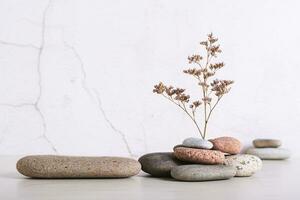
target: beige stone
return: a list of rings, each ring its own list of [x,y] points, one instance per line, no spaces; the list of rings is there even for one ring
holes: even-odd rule
[[[218,150],[222,152],[232,154],[236,154],[240,153],[242,146],[241,142],[238,140],[232,137],[221,137],[217,138],[210,140],[213,144],[213,149]]]
[[[253,141],[253,145],[257,148],[279,148],[277,147],[281,146],[281,141],[276,139],[256,139]]]
[[[139,162],[135,160],[130,158],[116,157],[88,157],[66,156],[44,155],[34,155],[32,156],[27,156],[20,159],[17,163],[17,170],[22,174],[29,177],[38,178],[120,178],[133,176],[139,173],[141,166]]]

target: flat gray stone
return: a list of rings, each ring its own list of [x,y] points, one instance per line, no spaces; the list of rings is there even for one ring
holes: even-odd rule
[[[121,178],[133,176],[139,173],[141,166],[139,162],[135,160],[130,158],[116,157],[88,157],[66,156],[44,155],[35,155],[33,156],[27,156],[20,159],[17,163],[17,170],[22,174],[29,177],[36,178]]]
[[[274,139],[256,139],[252,141],[254,142],[253,143],[254,147],[259,148],[276,148],[280,147],[282,143],[281,142],[280,140]]]
[[[236,174],[236,170],[235,167],[231,166],[221,165],[199,165],[195,164],[193,165],[185,165],[179,166],[172,168],[171,173],[171,175],[174,179],[182,181],[206,181],[219,180],[232,178]]]
[[[182,145],[186,147],[196,148],[205,149],[212,149],[213,145],[210,141],[201,139],[202,138],[191,137],[190,138],[186,138],[183,142]]]
[[[235,167],[237,171],[235,176],[240,177],[246,177],[251,176],[262,168],[262,162],[260,158],[256,156],[252,155],[244,154],[241,154],[239,155],[226,156],[225,159],[225,165],[227,165]]]
[[[146,154],[139,158],[139,162],[141,163],[143,171],[156,177],[170,177],[170,172],[172,168],[181,165],[185,163],[176,159],[176,158],[172,152],[157,152],[159,153],[154,153]]]
[[[287,159],[289,158],[291,153],[290,152],[289,150],[281,148],[250,148],[246,150],[246,154],[249,154],[254,155],[262,159],[263,160],[282,160]]]

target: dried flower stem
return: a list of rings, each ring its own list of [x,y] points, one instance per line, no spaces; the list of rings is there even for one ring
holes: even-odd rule
[[[217,105],[224,95],[230,91],[229,85],[233,84],[233,81],[229,80],[220,80],[216,79],[210,82],[210,77],[214,76],[216,72],[220,69],[225,65],[223,62],[211,63],[212,59],[216,57],[221,52],[220,45],[214,44],[219,40],[212,35],[214,34],[209,34],[207,40],[199,43],[204,46],[206,50],[206,58],[203,66],[200,61],[203,61],[203,57],[199,55],[193,55],[188,58],[190,64],[196,64],[199,68],[192,68],[182,71],[185,73],[191,75],[196,78],[200,87],[202,95],[202,99],[193,102],[189,105],[190,111],[188,109],[186,105],[190,101],[190,96],[184,93],[186,89],[179,88],[175,88],[172,86],[168,87],[161,82],[157,85],[154,86],[153,92],[159,94],[160,94],[178,106],[186,113],[196,126],[198,131],[203,139],[205,139],[207,133],[208,123],[213,111]],[[204,115],[203,119],[204,123],[203,132],[200,128],[197,122],[195,114],[197,109],[203,103]],[[213,99],[216,99],[214,104],[212,106]],[[210,96],[213,92],[214,96]]]
[[[203,135],[199,126],[195,118],[195,112],[192,112],[192,115],[189,113],[184,103],[180,102],[180,100],[177,104],[176,101],[171,97],[169,97],[163,94],[161,95],[173,103],[181,108],[191,119],[197,128],[202,138],[205,136]],[[181,105],[182,103],[182,107]]]

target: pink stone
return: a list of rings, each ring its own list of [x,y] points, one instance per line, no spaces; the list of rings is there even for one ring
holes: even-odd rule
[[[222,152],[232,154],[236,154],[240,153],[242,146],[241,142],[238,140],[232,137],[220,137],[218,138],[217,138],[210,140],[213,144],[213,148],[214,150],[218,150]]]
[[[223,153],[219,151],[213,150],[200,149],[184,147],[178,147],[174,148],[174,154],[176,158],[180,160],[189,162],[193,163],[208,164],[223,164],[225,160],[225,157]]]

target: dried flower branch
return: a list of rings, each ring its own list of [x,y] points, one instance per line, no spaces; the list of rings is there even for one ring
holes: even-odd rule
[[[213,111],[221,99],[226,94],[230,91],[230,86],[234,82],[230,80],[217,80],[219,79],[210,80],[216,73],[217,71],[226,65],[222,62],[218,62],[212,63],[213,58],[216,58],[221,52],[220,45],[215,43],[219,40],[214,37],[212,33],[208,35],[207,40],[200,42],[200,45],[204,46],[206,53],[206,58],[204,59],[201,55],[195,54],[188,57],[189,64],[195,64],[197,67],[187,69],[182,71],[184,73],[193,76],[197,81],[202,93],[202,98],[193,102],[189,104],[190,100],[190,95],[185,93],[185,89],[179,88],[175,88],[172,86],[166,86],[161,82],[157,85],[154,86],[153,92],[161,95],[167,99],[181,108],[189,117],[193,122],[197,128],[202,138],[205,139],[207,132],[207,128],[209,120]],[[196,112],[198,108],[202,107],[203,104],[203,116],[203,129],[201,129],[196,119]]]

